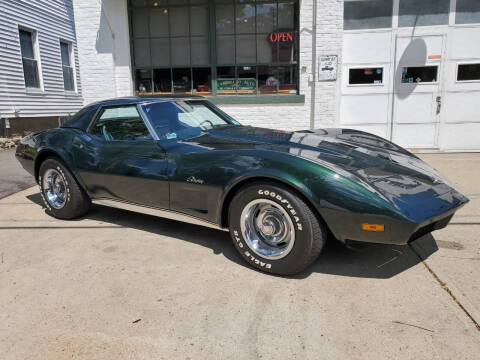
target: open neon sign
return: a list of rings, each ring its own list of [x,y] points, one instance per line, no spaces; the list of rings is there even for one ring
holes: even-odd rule
[[[273,32],[269,34],[268,38],[271,43],[286,43],[293,42],[294,38],[294,34],[291,32]]]

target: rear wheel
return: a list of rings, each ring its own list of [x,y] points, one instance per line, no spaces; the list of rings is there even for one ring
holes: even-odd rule
[[[303,271],[315,261],[324,246],[326,235],[324,227],[307,204],[292,190],[280,184],[259,182],[247,186],[239,190],[232,200],[229,211],[229,224],[231,236],[235,246],[241,255],[251,266],[266,272],[284,275],[291,275]]]
[[[60,161],[55,158],[47,158],[41,165],[39,171],[39,182],[42,198],[48,212],[56,218],[65,219],[72,219],[84,215],[88,210],[90,206],[90,200],[67,168]]]

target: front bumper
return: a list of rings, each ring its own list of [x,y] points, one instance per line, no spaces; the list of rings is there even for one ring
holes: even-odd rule
[[[356,241],[402,245],[407,244],[433,231],[446,227],[449,223],[455,213],[469,201],[465,196],[452,189],[451,191],[431,201],[426,201],[418,205],[418,209],[414,215],[414,219],[404,218],[395,218],[386,216],[366,214],[339,213],[335,215],[335,218],[342,218],[341,226],[331,229],[337,239],[343,242],[350,241]],[[360,228],[362,223],[384,224],[384,232],[377,232],[364,231]]]

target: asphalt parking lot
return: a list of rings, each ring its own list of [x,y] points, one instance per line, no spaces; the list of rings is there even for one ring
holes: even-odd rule
[[[228,233],[163,219],[97,206],[84,218],[74,221],[59,221],[44,214],[37,186],[0,199],[0,354],[2,359],[378,359],[478,359],[480,351],[480,190],[480,154],[430,154],[421,156],[450,179],[472,201],[457,213],[449,227],[422,238],[409,247],[360,244],[352,248],[331,242],[311,269],[297,277],[283,278],[259,273],[247,267],[234,251]]]

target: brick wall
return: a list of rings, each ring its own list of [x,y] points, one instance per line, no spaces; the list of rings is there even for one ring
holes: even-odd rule
[[[273,104],[251,105],[217,105],[223,110],[244,125],[248,125],[286,130],[301,130],[309,128],[309,118],[306,117],[306,104],[302,104]]]
[[[343,0],[317,0],[317,69],[318,67],[318,57],[322,55],[339,55],[339,64],[341,64],[343,19]],[[338,113],[337,93],[339,92],[338,81],[320,82],[316,81],[315,116],[315,128],[331,126],[335,124]],[[300,17],[301,44],[300,47],[300,67],[307,66],[308,77],[312,77],[312,51],[311,47],[312,41],[311,30],[312,26],[313,2],[314,0],[301,2]],[[305,91],[308,116],[310,116],[310,97],[311,87],[306,78],[302,87]],[[340,79],[340,71],[337,78]]]
[[[132,95],[133,89],[131,77],[126,0],[74,0],[74,5],[83,93],[86,103],[110,97]],[[285,129],[308,129],[310,125],[312,62],[312,26],[313,0],[300,0],[300,93],[305,95],[305,104],[243,105],[221,105],[222,109],[244,124]],[[341,55],[343,18],[343,0],[317,0],[317,57],[321,55]],[[315,113],[315,128],[333,126],[338,115],[338,89],[337,82],[316,82]]]
[[[129,35],[126,0],[73,0],[80,68],[80,73],[85,104],[107,98],[132,95],[132,85],[130,65]]]

